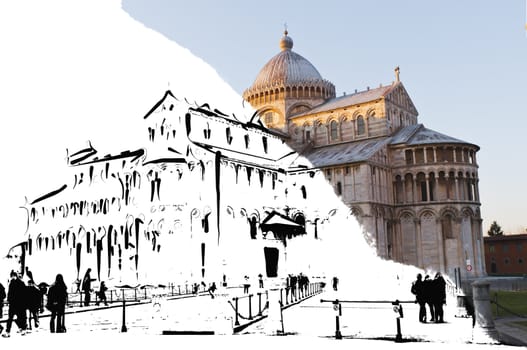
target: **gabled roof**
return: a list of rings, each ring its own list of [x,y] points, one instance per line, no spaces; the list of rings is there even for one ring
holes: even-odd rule
[[[308,111],[303,112],[298,114],[291,117],[294,118],[306,115],[332,110],[376,100],[385,96],[399,83],[394,83],[389,85],[358,92],[348,95],[340,96],[327,101],[319,105]]]
[[[303,154],[313,165],[316,168],[365,161],[372,157],[377,152],[389,142],[390,138],[388,137],[381,137],[379,138],[369,139],[355,142],[331,145],[311,149],[308,153]]]
[[[422,124],[414,124],[400,129],[396,134],[392,136],[391,145],[404,144],[411,146],[414,145],[434,144],[447,143],[453,144],[452,143],[472,145],[479,149],[478,146],[456,138],[449,136],[427,128]]]

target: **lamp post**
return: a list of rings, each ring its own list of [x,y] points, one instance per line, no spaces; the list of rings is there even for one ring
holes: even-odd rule
[[[124,289],[120,289],[122,290],[122,306],[123,304],[122,311],[122,323],[121,332],[127,332],[126,321],[126,311],[125,296]]]

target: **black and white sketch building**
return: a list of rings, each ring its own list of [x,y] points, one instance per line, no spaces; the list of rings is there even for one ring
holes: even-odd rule
[[[270,278],[300,272],[319,273],[314,255],[321,237],[333,231],[329,224],[336,211],[353,221],[351,213],[338,209],[339,200],[328,188],[323,172],[314,170],[275,133],[265,128],[256,116],[246,123],[206,105],[199,106],[177,98],[168,90],[144,117],[145,135],[138,143],[145,146],[126,150],[118,154],[106,154],[90,143],[83,149],[67,154],[68,167],[57,171],[71,171],[69,183],[57,183],[56,189],[42,189],[43,195],[26,203],[27,231],[21,242],[11,249],[10,255],[17,261],[22,272],[27,266],[42,278],[52,279],[57,272],[63,273],[67,280],[73,281],[91,267],[98,279],[124,283],[178,283],[220,280],[223,276],[236,283],[246,275],[254,277],[261,273]]]

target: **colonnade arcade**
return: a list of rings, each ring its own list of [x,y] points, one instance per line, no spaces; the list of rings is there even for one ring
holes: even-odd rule
[[[419,171],[396,175],[394,183],[394,195],[396,204],[423,202],[456,201],[464,201],[479,202],[478,178],[475,172],[453,169],[449,171],[441,170],[437,170],[429,172]]]

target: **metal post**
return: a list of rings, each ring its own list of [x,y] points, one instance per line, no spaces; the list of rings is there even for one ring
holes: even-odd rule
[[[250,293],[248,298],[249,304],[249,320],[252,320],[253,319],[252,314],[252,302],[251,300],[253,295],[251,294]]]
[[[394,301],[396,302],[392,302],[392,305],[394,305],[393,310],[397,313],[396,320],[397,333],[395,339],[395,343],[399,343],[403,341],[401,330],[400,318],[404,317],[403,316],[403,310],[402,306],[399,301],[399,300]]]
[[[402,342],[402,336],[401,331],[400,318],[398,317],[396,318],[397,328],[397,332],[395,340],[396,343]]]
[[[261,304],[261,294],[262,293],[258,292],[258,302],[259,308],[258,315],[256,316],[260,316],[262,315]]]
[[[339,312],[337,313],[336,318],[336,325],[335,338],[338,339],[342,339],[342,335],[340,330],[340,326],[339,317],[342,313],[341,309],[341,305],[338,300],[335,300],[334,305],[336,306],[335,310]]]
[[[235,300],[235,324],[236,326],[240,325],[238,315],[238,297],[234,298]]]
[[[178,287],[178,294],[181,295],[181,288],[179,284]]]
[[[138,300],[137,297],[137,290],[138,289],[134,288],[134,300],[137,301]]]
[[[147,289],[145,286],[144,293],[144,298],[146,301],[147,297]]]
[[[124,289],[122,289],[123,308],[122,309],[122,325],[121,332],[127,332],[126,321],[125,311],[126,307],[125,302],[125,298]]]

